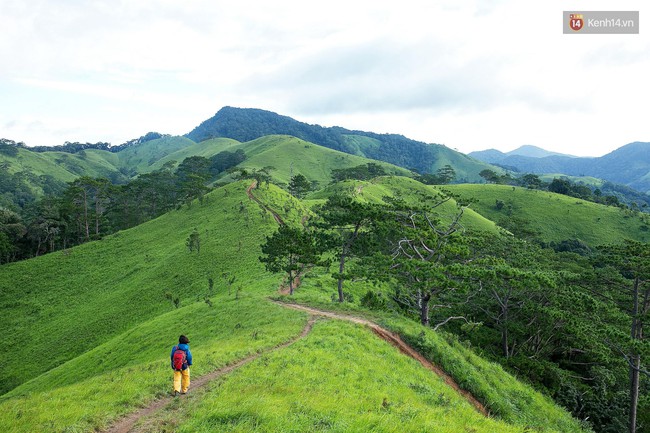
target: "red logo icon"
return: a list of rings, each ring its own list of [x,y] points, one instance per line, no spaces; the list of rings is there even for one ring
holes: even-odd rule
[[[582,29],[584,24],[583,15],[581,14],[570,14],[569,25],[570,28],[574,31],[578,31]]]

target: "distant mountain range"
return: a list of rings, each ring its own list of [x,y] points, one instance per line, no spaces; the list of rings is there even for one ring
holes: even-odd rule
[[[468,155],[476,159],[505,168],[521,172],[539,174],[554,173],[572,176],[590,176],[625,185],[646,193],[650,192],[650,142],[635,142],[626,145],[602,157],[591,158],[557,154],[532,146],[524,146],[511,152],[505,153],[493,149],[477,152],[473,152]]]
[[[147,165],[151,165],[161,156],[216,138],[228,138],[244,143],[269,135],[288,135],[332,149],[367,158],[386,162],[422,173],[433,173],[447,165],[454,168],[457,182],[483,182],[480,172],[486,169],[497,170],[501,168],[522,173],[527,173],[593,177],[628,187],[646,194],[650,192],[650,142],[636,142],[626,145],[604,156],[596,158],[587,158],[553,152],[534,146],[526,145],[506,153],[493,149],[465,154],[458,152],[443,145],[417,141],[398,134],[381,134],[338,127],[327,127],[301,122],[289,117],[265,110],[250,108],[223,107],[213,116],[203,122],[183,137],[174,137],[152,132],[118,146],[111,146],[107,143],[67,143],[63,146],[28,148],[22,143],[16,143],[9,140],[0,140],[0,155],[16,153],[19,146],[28,151],[49,153],[55,151],[76,155],[73,159],[65,155],[57,156],[58,160],[74,166],[70,169],[70,176],[63,176],[61,180],[68,181],[71,175],[94,174],[122,180],[139,172]],[[118,169],[105,162],[79,157],[83,151],[102,150],[118,155]],[[15,160],[8,174],[19,170],[19,165]],[[140,158],[136,167],[132,167],[130,161],[136,157]],[[89,172],[83,168],[89,164],[98,166]],[[48,174],[54,171],[42,168],[41,173]],[[146,153],[148,159],[142,159]]]
[[[542,158],[552,156],[576,157],[571,155],[548,151],[542,148],[531,145],[523,145],[516,149],[505,153],[495,149],[490,149],[482,151],[477,151],[469,153],[468,156],[491,163],[497,163],[510,156],[520,156],[536,158]]]

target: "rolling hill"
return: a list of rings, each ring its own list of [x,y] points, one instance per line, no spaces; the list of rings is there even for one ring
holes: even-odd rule
[[[515,218],[540,233],[539,237],[545,242],[579,239],[593,246],[619,242],[623,239],[632,239],[642,242],[650,242],[650,220],[647,215],[628,211],[617,207],[606,206],[559,194],[503,185],[446,185],[446,189],[467,199],[476,198],[478,201],[470,206],[485,217],[495,222]],[[504,204],[500,209],[496,206],[498,200]]]
[[[115,183],[124,183],[140,174],[160,169],[167,163],[175,167],[186,158],[194,156],[210,157],[224,151],[244,150],[248,160],[241,164],[242,168],[259,169],[268,166],[276,167],[272,175],[277,182],[287,184],[291,175],[301,173],[310,180],[324,185],[330,182],[331,170],[335,168],[347,168],[375,161],[362,157],[333,150],[289,136],[267,136],[243,143],[232,139],[218,138],[196,143],[184,137],[166,136],[123,148],[118,152],[96,149],[86,149],[78,153],[54,152],[36,152],[23,148],[16,148],[15,154],[0,154],[0,192],[9,192],[10,196],[0,196],[0,205],[16,210],[29,201],[13,195],[18,191],[24,191],[24,195],[31,201],[47,192],[61,192],[67,184],[80,176],[105,177]],[[390,174],[411,175],[409,170],[384,162],[379,162]]]
[[[68,250],[2,266],[0,278],[1,331],[18,342],[0,367],[3,378],[3,394],[0,398],[0,427],[8,431],[100,431],[126,414],[163,401],[170,385],[169,350],[179,332],[190,335],[195,362],[192,379],[199,384],[210,374],[248,358],[247,364],[200,388],[193,389],[189,397],[170,403],[174,411],[153,414],[147,431],[366,431],[389,432],[433,429],[437,431],[510,432],[577,432],[583,427],[551,401],[463,346],[403,318],[376,313],[373,319],[418,345],[481,399],[494,415],[486,419],[440,378],[383,341],[364,326],[331,319],[318,319],[310,332],[305,326],[309,316],[268,301],[267,296],[277,295],[279,277],[266,273],[257,259],[260,242],[277,226],[271,215],[245,196],[248,182],[239,182],[214,190],[200,203],[174,211],[140,226]],[[262,202],[271,203],[286,221],[298,224],[306,209],[295,199],[273,185],[254,191]],[[189,252],[185,242],[193,230],[201,235],[200,251]],[[315,293],[325,305],[328,295]]]
[[[86,244],[0,267],[0,330],[21,343],[7,353],[0,369],[0,428],[10,431],[106,431],[149,414],[137,431],[356,431],[587,432],[590,426],[575,419],[549,399],[549,394],[572,410],[614,402],[609,393],[621,388],[626,371],[608,357],[595,360],[609,367],[607,393],[582,380],[572,364],[556,365],[553,356],[571,362],[561,342],[547,358],[500,358],[491,345],[500,328],[476,310],[477,318],[439,332],[412,321],[407,305],[385,293],[387,281],[372,281],[357,276],[345,282],[347,298],[343,304],[333,303],[335,269],[317,268],[299,277],[302,284],[294,297],[284,296],[281,277],[267,273],[259,261],[260,246],[281,222],[308,229],[314,207],[341,191],[361,202],[383,204],[389,196],[414,204],[430,203],[443,188],[414,181],[408,169],[361,156],[408,148],[404,155],[390,157],[403,165],[418,152],[436,157],[436,164],[463,165],[466,158],[445,151],[443,146],[411,147],[402,136],[388,136],[307,125],[260,110],[225,109],[218,112],[242,122],[206,121],[205,128],[240,125],[228,133],[256,136],[246,128],[249,116],[260,116],[258,129],[303,128],[306,135],[318,132],[327,139],[339,135],[341,152],[291,135],[274,134],[243,140],[218,136],[197,143],[188,137],[163,136],[129,145],[118,152],[89,148],[77,153],[18,150],[3,161],[4,179],[29,179],[30,170],[72,177],[75,170],[106,174],[121,180],[196,156],[210,157],[224,151],[242,150],[247,157],[238,167],[250,171],[272,166],[271,182],[251,191],[252,183],[222,172],[210,192],[199,201],[175,203],[170,212],[141,225]],[[575,239],[592,246],[631,239],[648,244],[650,221],[646,215],[626,209],[598,205],[562,195],[502,185],[444,185],[463,201],[478,200],[463,212],[462,227],[485,234],[486,243],[501,245],[504,224],[517,236],[527,229],[541,245]],[[619,329],[630,329],[612,305],[593,299],[554,274],[555,251],[530,249],[543,258],[527,257],[532,268],[559,283],[548,286],[540,305],[544,320],[561,317],[550,338],[574,338],[571,327],[590,337],[594,304],[615,319]],[[197,365],[192,370],[195,387],[189,396],[171,402],[168,352],[180,332],[190,335]],[[372,163],[380,164],[389,175],[364,181],[354,180],[330,183],[332,170]],[[319,187],[300,201],[281,188],[298,172]],[[452,199],[434,211],[444,225],[458,213]],[[565,265],[572,273],[591,266],[584,257],[575,256]],[[544,390],[544,396],[486,358],[497,362]],[[491,306],[481,285],[475,296],[487,303],[473,305],[484,312]],[[587,322],[571,308],[582,302],[590,308]],[[451,290],[459,296],[472,284],[453,281]],[[625,409],[620,405],[606,414],[592,407],[588,413],[621,416]],[[521,306],[534,288],[522,283]],[[502,251],[493,264],[510,258]],[[457,245],[458,258],[470,250]],[[286,303],[298,303],[304,309],[287,308]],[[599,425],[617,426],[605,418]]]
[[[224,107],[211,118],[206,120],[186,135],[190,139],[199,142],[217,137],[225,137],[244,142],[268,135],[290,135],[316,144],[347,153],[387,162],[409,169],[415,169],[424,173],[432,173],[447,164],[453,165],[458,179],[469,182],[480,180],[479,172],[487,168],[496,168],[441,145],[425,143],[409,139],[401,135],[393,134],[378,134],[370,132],[349,130],[341,127],[325,127],[303,123],[286,116],[259,109],[243,109],[231,107]]]

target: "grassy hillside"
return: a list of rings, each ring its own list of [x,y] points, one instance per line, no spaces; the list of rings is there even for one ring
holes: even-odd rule
[[[577,432],[584,431],[579,422],[571,418],[548,397],[535,392],[528,386],[516,380],[500,366],[486,361],[449,334],[435,332],[425,328],[398,315],[375,310],[370,312],[356,302],[342,304],[333,304],[329,297],[335,290],[335,284],[329,275],[314,273],[305,277],[302,285],[296,292],[290,302],[313,305],[323,309],[339,308],[344,314],[365,316],[398,334],[408,343],[451,375],[462,388],[469,391],[482,402],[494,417],[505,421],[509,424],[523,427],[523,431],[540,432]],[[346,289],[353,299],[361,299],[370,288],[362,282],[347,282]],[[456,426],[449,431],[464,431]],[[503,431],[499,427],[494,426],[495,431]],[[418,387],[414,384],[409,384],[413,389]],[[415,429],[402,431],[420,431]]]
[[[289,183],[291,173],[304,175],[309,181],[317,181],[322,188],[331,181],[331,171],[335,169],[348,168],[373,162],[383,166],[388,173],[409,176],[410,172],[402,168],[383,162],[370,160],[366,158],[347,154],[310,143],[291,136],[271,135],[249,142],[243,147],[249,158],[241,164],[241,166],[260,169],[266,166],[274,166],[272,175],[278,182]]]
[[[161,168],[164,164],[173,161],[180,163],[185,159],[192,156],[199,156],[208,158],[222,151],[234,151],[242,147],[242,143],[235,140],[223,138],[218,138],[198,143],[194,143],[168,154],[155,162],[144,170],[146,172]]]
[[[266,136],[279,134],[288,135],[332,149],[359,156],[387,162],[409,169],[414,168],[424,173],[430,173],[449,162],[453,162],[460,179],[467,181],[480,181],[479,173],[484,169],[491,169],[501,173],[501,169],[469,157],[443,145],[420,142],[397,134],[380,134],[362,131],[354,131],[339,127],[325,127],[303,123],[286,116],[259,109],[224,107],[211,118],[204,121],[185,136],[198,142],[217,137],[226,137],[245,142]]]
[[[386,317],[381,320],[413,339],[427,355],[440,361],[468,388],[474,387],[498,418],[485,418],[428,371],[363,328],[338,321],[318,322],[311,333],[288,348],[272,350],[280,343],[298,335],[308,316],[268,302],[267,297],[276,293],[280,277],[265,273],[257,259],[262,238],[277,226],[272,217],[244,195],[247,182],[238,182],[210,193],[203,204],[194,203],[135,228],[80,247],[0,267],[0,306],[4,318],[0,330],[15,342],[0,368],[5,394],[0,397],[0,429],[16,432],[49,431],[94,431],[166,394],[170,388],[169,350],[180,332],[189,335],[196,364],[192,371],[194,380],[217,368],[262,350],[262,357],[171,405],[172,411],[161,413],[160,424],[150,425],[151,431],[193,431],[373,431],[382,432],[426,430],[488,432],[561,431],[581,431],[577,423],[534,391],[462,348],[441,340],[434,333],[402,319]],[[305,211],[300,203],[275,186],[255,190],[256,195],[296,225]],[[190,252],[184,242],[195,228],[201,239],[200,252]],[[316,302],[332,289],[325,284],[313,291]],[[227,285],[223,273],[237,278],[232,286]]]
[[[540,175],[539,177],[542,181],[550,183],[556,178],[561,179],[566,179],[574,183],[586,185],[592,187],[600,188],[605,182],[604,180],[593,177],[587,176],[569,176],[559,173],[552,173],[548,174]]]
[[[579,239],[591,245],[617,243],[626,238],[644,242],[650,241],[650,227],[647,215],[635,213],[615,207],[601,205],[562,195],[543,191],[500,185],[481,185],[466,184],[462,185],[450,185],[445,188],[465,198],[475,198],[479,201],[472,206],[475,210],[490,220],[497,222],[503,219],[514,217],[528,222],[529,227],[540,232],[541,239],[548,241],[559,241],[567,239]],[[496,205],[498,199],[504,204],[500,211]]]
[[[484,432],[519,432],[523,429],[498,420],[485,418],[439,379],[397,350],[374,336],[370,330],[354,325],[336,321],[322,321],[317,323],[311,335],[286,350],[272,354],[238,372],[220,386],[213,386],[200,401],[194,401],[180,409],[183,415],[176,414],[178,432],[297,432],[316,431],[339,432],[393,432],[422,431],[453,432],[465,431]]]
[[[134,326],[173,308],[171,301],[164,296],[168,293],[179,298],[182,306],[202,300],[208,289],[208,278],[212,278],[217,288],[223,285],[221,275],[224,271],[237,276],[240,285],[263,277],[255,252],[241,257],[240,250],[257,250],[265,233],[273,228],[273,221],[261,213],[256,205],[244,198],[245,183],[239,183],[208,195],[206,204],[173,212],[137,227],[76,248],[39,257],[35,259],[4,265],[0,274],[0,303],[5,318],[0,325],[2,331],[15,334],[18,341],[30,342],[10,354],[3,366],[3,392],[63,363]],[[194,228],[199,232],[202,242],[200,254],[191,254],[184,243]],[[233,268],[231,263],[237,256],[240,267]]]
[[[195,144],[193,141],[184,137],[170,136],[166,136],[161,138],[148,141],[142,144],[129,147],[117,153],[119,160],[119,166],[137,173],[141,173],[151,171],[153,165],[161,159],[173,153]]]
[[[94,150],[83,151],[76,154],[72,154],[63,152],[34,152],[21,148],[17,148],[17,155],[13,156],[0,153],[0,164],[5,165],[8,173],[13,174],[20,172],[29,172],[36,176],[48,175],[65,182],[74,180],[77,177],[84,175],[93,177],[108,176],[117,169],[103,158],[98,158]]]
[[[18,147],[15,155],[0,154],[0,168],[2,177],[9,181],[9,176],[14,176],[13,182],[18,182],[28,188],[34,196],[41,196],[49,186],[50,188],[58,184],[63,185],[81,176],[106,177],[116,182],[125,180],[124,176],[119,172],[117,168],[94,150],[83,151],[76,154],[61,152],[34,152]],[[15,194],[15,189],[10,188],[7,192]]]
[[[368,181],[355,181],[351,180],[335,184],[309,195],[307,202],[312,205],[324,202],[330,195],[340,192],[345,192],[353,195],[359,200],[374,203],[383,203],[383,197],[397,197],[414,204],[434,203],[438,200],[436,196],[440,193],[439,187],[430,186],[409,178],[398,176],[384,176]],[[465,208],[461,224],[467,228],[491,232],[495,232],[499,230],[493,221],[489,220],[470,208]],[[436,210],[442,218],[450,222],[457,212],[456,203],[453,199]]]
[[[196,144],[192,141],[183,137],[165,137],[129,147],[119,152],[112,152],[96,149],[88,149],[75,153],[56,151],[37,152],[22,148],[15,148],[13,152],[0,152],[0,166],[4,173],[12,176],[22,172],[22,180],[37,198],[43,194],[43,180],[37,178],[46,176],[55,182],[64,184],[82,176],[107,178],[114,183],[122,183],[139,173],[147,172],[160,167],[166,160],[154,167],[154,164],[168,155]],[[180,157],[179,163],[183,158],[181,152]],[[188,152],[189,156],[194,153]]]

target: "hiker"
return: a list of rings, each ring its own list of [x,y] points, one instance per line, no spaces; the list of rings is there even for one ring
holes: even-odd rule
[[[179,336],[179,344],[173,347],[171,353],[171,366],[174,371],[173,386],[174,389],[173,394],[175,396],[179,394],[186,394],[190,385],[190,370],[189,368],[192,364],[192,356],[189,345],[189,339],[184,335]]]

